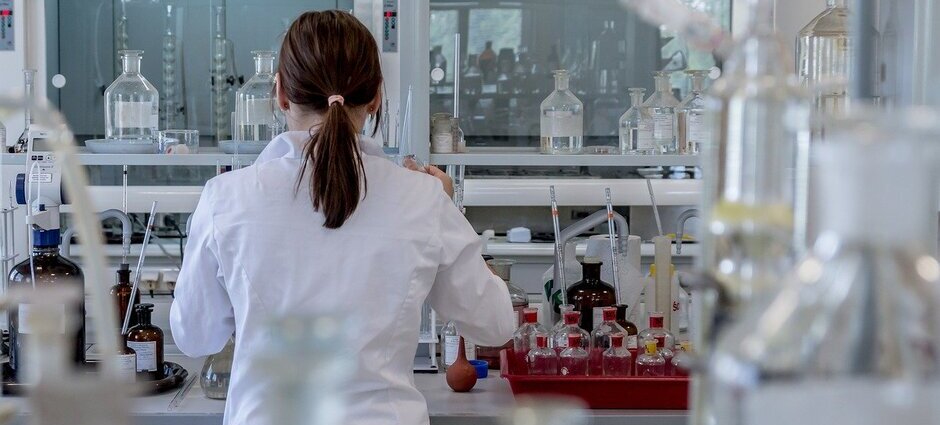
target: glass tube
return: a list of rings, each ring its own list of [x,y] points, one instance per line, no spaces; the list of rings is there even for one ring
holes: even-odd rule
[[[181,75],[179,68],[178,52],[176,32],[176,8],[171,4],[166,5],[165,28],[163,39],[162,64],[163,77],[161,109],[160,116],[160,129],[177,129],[185,127],[183,111]]]
[[[800,31],[797,44],[798,72],[801,83],[815,91],[815,106],[818,111],[831,115],[845,112],[847,97],[847,86],[851,73],[849,21],[849,11],[846,6],[847,0],[827,0],[827,8],[813,19]]]

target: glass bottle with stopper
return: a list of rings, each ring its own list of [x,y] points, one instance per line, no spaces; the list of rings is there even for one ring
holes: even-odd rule
[[[122,59],[123,73],[105,90],[105,135],[107,139],[137,142],[156,142],[159,110],[159,94],[156,88],[140,73],[143,51],[137,50],[123,50],[119,52]]]
[[[273,51],[252,51],[255,67],[255,74],[240,88],[236,91],[235,114],[235,129],[234,140],[238,142],[245,141],[271,141],[278,131],[278,125],[274,100],[274,63],[277,54]]]
[[[658,153],[665,154],[676,154],[678,150],[676,134],[676,109],[679,105],[679,101],[672,93],[672,88],[670,80],[670,73],[666,71],[658,71],[653,73],[655,82],[655,91],[642,105],[648,110],[653,122],[653,140]]]
[[[627,376],[631,375],[633,366],[633,358],[631,353],[624,345],[624,334],[618,333],[610,336],[610,347],[602,353],[602,368],[604,376]]]
[[[523,325],[516,330],[513,337],[513,352],[516,354],[513,362],[517,369],[514,374],[527,374],[527,366],[526,357],[528,353],[535,346],[537,334],[548,334],[543,326],[538,322],[538,310],[533,308],[526,308],[523,313]]]
[[[461,337],[457,329],[455,322],[449,320],[441,330],[443,343],[442,348],[442,361],[441,368],[446,371],[458,358],[460,342]],[[476,349],[474,344],[470,343],[464,340],[465,354],[468,360],[475,360]]]
[[[644,348],[644,352],[637,357],[636,364],[636,376],[654,377],[665,376],[665,358],[658,352],[656,340],[648,340],[643,341]]]
[[[702,145],[708,142],[711,137],[710,124],[706,116],[704,92],[705,88],[705,82],[709,72],[705,70],[690,70],[686,72],[691,82],[691,89],[688,96],[682,100],[677,108],[677,116],[679,147],[682,154],[699,154]]]
[[[647,109],[642,106],[646,89],[642,88],[630,88],[631,106],[620,118],[619,126],[620,130],[619,135],[619,145],[621,154],[652,154],[656,153],[656,145],[653,139],[653,120]]]
[[[528,369],[530,375],[558,375],[558,354],[552,349],[548,347],[548,336],[544,334],[540,334],[536,336],[536,345],[533,349],[529,351],[527,358]]]
[[[587,351],[581,347],[581,334],[570,334],[568,341],[568,347],[563,350],[559,355],[559,374],[567,376],[584,376],[588,375],[589,355]]]
[[[603,375],[602,362],[603,353],[612,346],[612,335],[618,334],[622,336],[626,335],[626,331],[616,322],[617,308],[613,307],[606,307],[602,309],[602,317],[600,321],[591,333],[591,365],[590,367],[592,375]],[[620,345],[623,346],[622,340]]]
[[[670,348],[675,346],[675,338],[673,334],[664,328],[664,313],[660,312],[651,312],[649,315],[649,327],[638,334],[638,338],[640,341],[651,340],[657,341],[661,338],[663,341],[663,346]]]
[[[118,310],[118,317],[121,322],[125,316],[128,308],[132,309],[140,304],[140,291],[137,292],[132,303],[130,299],[132,288],[130,281],[131,272],[128,264],[122,263],[117,271],[117,284],[111,287],[110,293],[116,303]],[[137,315],[132,313],[128,326],[129,329],[137,324]],[[118,323],[118,329],[121,329],[123,323]]]
[[[154,304],[138,304],[135,308],[138,318],[138,324],[129,330],[126,336],[127,346],[135,351],[137,355],[137,367],[138,377],[144,380],[158,380],[164,378],[164,333],[160,328],[152,324],[151,318]]]
[[[581,314],[576,311],[568,311],[563,314],[564,327],[552,331],[550,343],[552,347],[558,353],[568,346],[568,336],[572,334],[578,334],[582,336],[582,348],[589,349],[591,340],[590,333],[579,327],[579,323]]]
[[[583,104],[569,89],[569,73],[565,70],[558,70],[553,72],[555,80],[555,89],[541,104],[540,132],[541,136],[541,153],[548,154],[580,154],[583,147]]]
[[[594,329],[596,323],[602,321],[602,308],[614,306],[617,302],[615,290],[612,285],[601,280],[601,271],[602,261],[596,257],[585,257],[582,263],[582,280],[569,287],[567,293],[567,301],[574,306],[574,310],[581,313],[581,329]]]

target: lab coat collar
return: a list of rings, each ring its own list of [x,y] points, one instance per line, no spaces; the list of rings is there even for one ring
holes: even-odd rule
[[[279,158],[300,158],[303,156],[304,148],[310,137],[308,131],[287,131],[276,136],[265,148],[257,158],[255,162],[257,164]],[[381,142],[372,136],[360,135],[358,140],[360,150],[363,154],[371,156],[385,157]]]

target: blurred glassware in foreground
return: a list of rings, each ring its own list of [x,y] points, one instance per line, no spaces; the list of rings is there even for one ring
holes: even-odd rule
[[[206,358],[200,376],[200,384],[206,397],[213,399],[226,399],[231,377],[233,359],[234,355],[235,342],[234,337],[229,339],[222,351]]]
[[[833,115],[845,112],[848,99],[847,91],[849,79],[851,75],[849,19],[849,11],[846,6],[848,0],[828,0],[826,9],[809,22],[799,33],[797,45],[797,67],[801,83],[815,93],[815,109],[825,114]]]
[[[681,101],[677,109],[678,144],[680,152],[684,154],[698,154],[702,145],[706,144],[711,138],[711,126],[705,114],[706,101],[704,97],[705,83],[710,71],[704,70],[690,70],[685,72],[689,76],[691,83],[691,89],[687,97]]]

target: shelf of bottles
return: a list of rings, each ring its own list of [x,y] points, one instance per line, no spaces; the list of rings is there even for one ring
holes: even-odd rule
[[[673,166],[698,166],[698,155],[625,155],[603,154],[580,154],[552,155],[540,154],[536,149],[502,148],[480,148],[470,150],[466,153],[450,154],[431,154],[430,163],[437,165],[477,166],[589,166],[622,167]]]
[[[224,166],[233,164],[248,165],[257,158],[257,154],[243,154],[237,155],[224,153],[219,150],[210,148],[200,149],[200,153],[196,154],[169,155],[153,154],[102,154],[92,153],[80,148],[77,157],[82,165],[145,166]],[[5,165],[25,165],[27,161],[27,154],[5,154],[0,155],[0,160]]]

